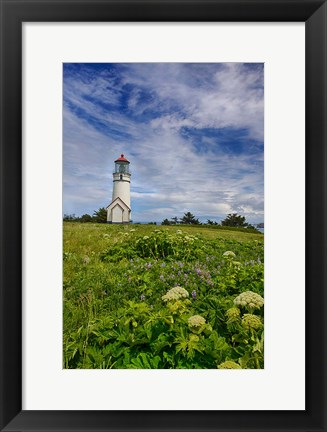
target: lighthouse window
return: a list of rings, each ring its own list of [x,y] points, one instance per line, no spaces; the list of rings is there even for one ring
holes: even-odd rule
[[[128,164],[116,163],[115,166],[115,172],[118,173],[129,173],[129,168]]]

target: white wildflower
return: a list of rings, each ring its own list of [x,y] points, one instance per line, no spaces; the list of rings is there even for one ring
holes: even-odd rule
[[[236,307],[232,307],[226,311],[226,315],[228,319],[227,322],[227,323],[231,323],[237,321],[240,315],[240,310]]]
[[[251,291],[247,291],[242,293],[234,299],[234,304],[237,306],[247,306],[252,309],[259,309],[263,306],[264,302],[264,299],[258,294]]]
[[[162,296],[162,300],[167,301],[178,300],[180,299],[189,297],[189,295],[188,291],[183,288],[179,286],[176,286],[168,291],[165,295]]]
[[[241,369],[241,366],[235,362],[230,360],[228,360],[218,365],[219,370],[220,369]]]
[[[244,314],[242,318],[242,326],[248,329],[252,328],[255,329],[259,329],[261,326],[262,328],[262,323],[260,317],[257,316],[252,314]]]
[[[232,251],[227,251],[223,253],[223,257],[234,257],[237,255]]]
[[[202,317],[198,315],[193,315],[195,316],[191,316],[188,320],[188,323],[189,327],[193,328],[200,327],[205,324],[206,320]]]

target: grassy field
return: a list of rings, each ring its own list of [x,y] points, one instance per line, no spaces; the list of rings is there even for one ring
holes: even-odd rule
[[[64,273],[63,287],[64,335],[64,368],[263,368],[263,287],[264,235],[237,230],[224,230],[213,227],[181,226],[132,225],[126,226],[88,223],[64,223],[64,243],[63,247]]]

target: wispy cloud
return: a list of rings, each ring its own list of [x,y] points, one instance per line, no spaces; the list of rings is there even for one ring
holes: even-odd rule
[[[160,220],[181,215],[188,210],[203,219],[209,218],[219,220],[231,211],[245,215],[250,222],[261,222],[263,218],[263,64],[161,64],[64,64],[64,212],[77,214],[90,213],[101,206],[106,206],[111,200],[113,162],[120,153],[125,153],[131,163],[132,179],[131,185],[132,213],[134,221]]]

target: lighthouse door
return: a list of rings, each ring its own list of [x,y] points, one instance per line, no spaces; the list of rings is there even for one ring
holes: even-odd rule
[[[116,205],[112,210],[112,222],[115,223],[122,223],[123,221],[123,209],[118,205]]]

